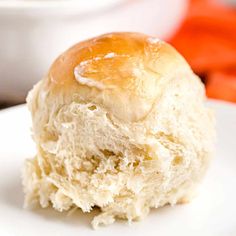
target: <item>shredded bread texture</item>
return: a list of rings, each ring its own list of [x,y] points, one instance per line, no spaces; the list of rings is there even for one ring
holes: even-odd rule
[[[44,102],[39,95],[41,82],[35,87],[30,96],[39,96],[28,100],[30,109],[35,105],[31,103],[39,100],[44,116],[35,114],[35,121],[33,130],[41,129],[41,134],[34,133],[34,138],[38,147],[38,152],[35,159],[26,161],[24,172],[25,204],[28,205],[38,201],[42,207],[47,207],[51,204],[58,211],[68,210],[72,207],[77,206],[85,212],[91,211],[94,206],[99,206],[102,212],[99,216],[95,217],[92,223],[94,228],[101,224],[110,224],[117,218],[124,218],[130,221],[141,219],[146,216],[151,208],[157,208],[166,204],[174,204],[191,195],[195,185],[203,175],[207,166],[210,157],[212,133],[212,114],[203,105],[203,86],[196,79],[195,85],[200,89],[195,91],[179,84],[173,85],[174,91],[170,88],[157,103],[146,119],[135,123],[123,123],[114,117],[110,117],[105,109],[96,104],[73,102],[58,107],[56,103],[50,110],[44,106]]]

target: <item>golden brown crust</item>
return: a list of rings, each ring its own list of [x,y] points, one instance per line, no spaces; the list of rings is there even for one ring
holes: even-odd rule
[[[70,83],[70,80],[75,80],[74,73],[74,68],[82,62],[92,60],[92,65],[97,67],[104,66],[108,64],[112,63],[109,69],[110,70],[119,68],[121,62],[126,60],[133,55],[133,56],[140,52],[141,53],[144,49],[144,44],[146,36],[141,34],[127,33],[114,33],[110,34],[107,34],[81,42],[75,45],[68,50],[59,57],[53,64],[51,68],[49,73],[51,81],[56,84],[61,84]],[[105,58],[105,56],[110,53],[114,53],[116,56],[111,60],[113,58]],[[95,79],[99,80],[99,75],[96,75]],[[96,58],[100,58],[103,60],[96,60]]]
[[[81,42],[77,44],[61,55],[53,64],[50,69],[48,76],[48,81],[50,85],[50,89],[56,93],[67,90],[77,90],[78,93],[82,92],[85,86],[93,90],[98,103],[100,103],[121,118],[127,120],[134,121],[143,118],[147,113],[156,99],[161,88],[161,84],[165,83],[179,72],[184,73],[190,70],[184,59],[169,45],[155,38],[138,33],[110,33]],[[133,107],[131,109],[126,107]]]

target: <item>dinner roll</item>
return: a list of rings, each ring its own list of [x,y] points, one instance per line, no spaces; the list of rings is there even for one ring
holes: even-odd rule
[[[205,92],[203,85],[184,59],[174,48],[159,39],[138,33],[109,33],[77,44],[58,57],[51,67],[48,73],[33,89],[29,94],[27,100],[28,106],[32,116],[33,128],[33,138],[37,147],[37,153],[34,159],[26,161],[23,173],[23,181],[25,196],[25,205],[29,206],[38,203],[43,207],[51,205],[58,211],[64,211],[76,207],[80,208],[84,212],[90,212],[95,206],[101,210],[100,214],[93,219],[92,224],[94,228],[102,224],[109,224],[120,218],[130,221],[142,219],[147,215],[151,208],[157,208],[169,204],[173,205],[177,203],[189,201],[193,195],[208,166],[212,151],[214,135],[214,118],[210,110],[204,106]]]

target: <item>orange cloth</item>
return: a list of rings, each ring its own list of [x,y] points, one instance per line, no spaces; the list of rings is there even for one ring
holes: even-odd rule
[[[209,74],[208,76],[207,91],[206,89],[207,95],[208,97],[222,99],[228,101],[235,102],[236,104],[236,68],[235,70],[231,70],[215,71]]]
[[[184,22],[180,29],[169,41],[188,61],[195,72],[206,79],[206,86],[207,94],[209,97],[227,100],[229,101],[236,102],[236,20],[236,8],[231,8],[227,6],[220,5],[217,1],[203,0],[191,0],[188,13]]]

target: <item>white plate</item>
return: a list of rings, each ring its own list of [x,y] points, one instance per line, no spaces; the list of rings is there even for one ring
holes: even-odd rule
[[[40,10],[44,9],[53,8],[65,10],[67,8],[71,8],[76,7],[77,9],[77,13],[86,13],[89,11],[94,10],[98,10],[103,9],[110,6],[114,6],[115,4],[119,3],[124,0],[92,0],[88,1],[80,0],[31,0],[0,0],[0,8],[8,9],[10,8],[20,10],[24,10],[28,9],[33,10],[35,9]]]
[[[170,235],[191,236],[195,235],[200,236],[216,236],[220,235],[225,236],[231,236],[236,235],[236,128],[236,105],[217,102],[211,102],[208,104],[216,110],[218,139],[215,158],[203,184],[199,194],[190,204],[180,205],[173,207],[167,206],[157,210],[152,210],[150,214],[144,221],[133,223],[130,227],[127,223],[120,221],[110,226],[101,228],[96,231],[92,230],[90,224],[93,214],[83,214],[79,211],[69,215],[66,213],[58,213],[51,209],[39,209],[35,211],[25,210],[22,208],[23,200],[20,172],[25,158],[31,157],[35,151],[34,145],[30,137],[30,118],[25,106],[19,106],[1,111],[0,114],[0,236],[47,236],[51,235],[60,236],[78,235],[83,236],[113,235],[114,236],[129,235],[142,236],[147,235],[166,236]]]

